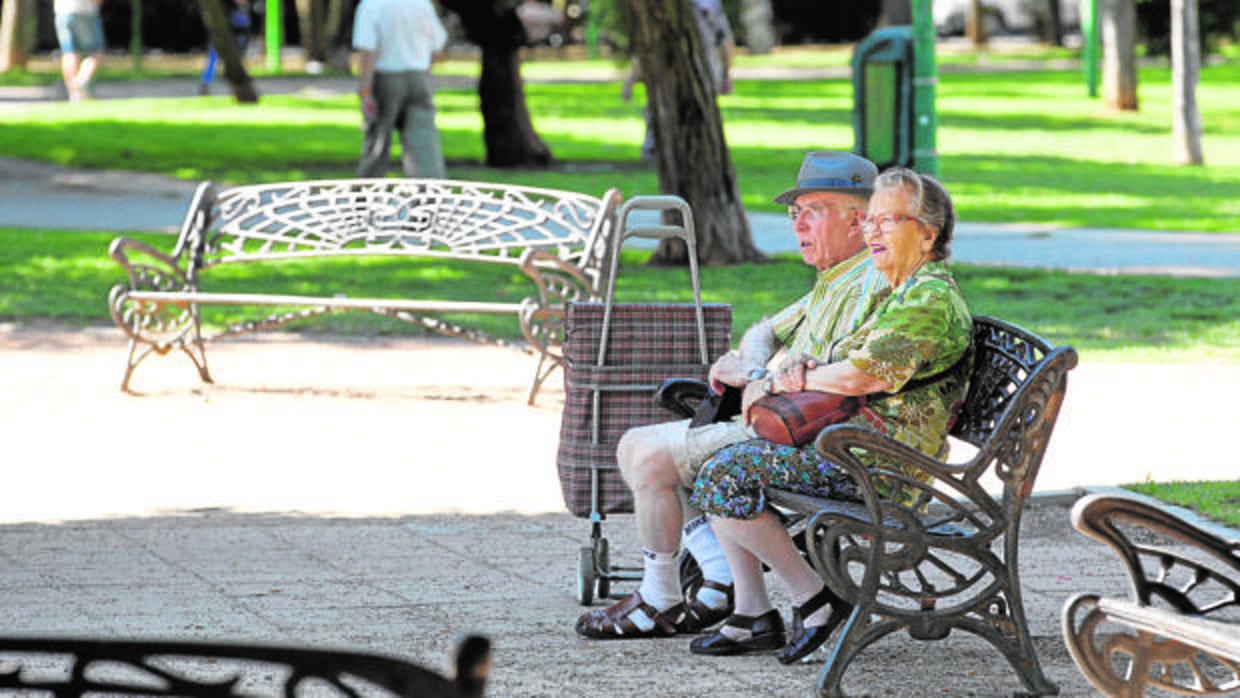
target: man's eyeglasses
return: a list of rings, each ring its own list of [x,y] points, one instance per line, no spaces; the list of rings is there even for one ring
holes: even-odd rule
[[[923,218],[917,216],[913,216],[898,214],[883,214],[881,215],[865,215],[860,218],[861,226],[864,231],[872,231],[876,230],[883,234],[888,234],[897,226],[907,221],[911,220],[921,222],[922,224],[929,225]]]
[[[810,220],[816,220],[822,218],[831,208],[831,204],[823,204],[819,203],[806,206],[790,205],[787,210],[789,218],[794,221],[798,219],[802,212],[808,212],[808,216]]]

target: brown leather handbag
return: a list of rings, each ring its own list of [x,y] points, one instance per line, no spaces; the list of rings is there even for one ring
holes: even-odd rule
[[[821,391],[802,391],[767,395],[754,401],[749,408],[750,424],[759,437],[773,442],[798,448],[812,441],[825,426],[844,421],[856,415],[866,403],[866,396],[847,396]]]

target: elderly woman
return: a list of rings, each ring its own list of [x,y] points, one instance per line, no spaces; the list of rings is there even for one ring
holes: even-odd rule
[[[790,359],[763,385],[752,384],[744,393],[744,410],[763,393],[821,390],[846,395],[869,395],[866,407],[850,422],[876,429],[928,454],[941,458],[947,452],[946,436],[954,410],[963,399],[967,386],[972,322],[967,306],[945,262],[956,218],[950,196],[935,178],[905,169],[892,169],[879,176],[862,227],[875,267],[886,277],[894,291],[858,329],[833,348],[829,363]],[[819,647],[850,611],[799,553],[777,516],[766,507],[765,488],[776,486],[824,496],[857,497],[855,485],[835,466],[821,458],[810,444],[799,449],[757,439],[730,446],[716,453],[700,470],[691,500],[708,515],[734,574],[736,610],[715,634],[696,639],[690,646],[693,653],[720,655],[779,649],[778,660],[791,664]],[[770,602],[763,580],[763,562],[776,574],[794,602],[792,636],[787,639],[781,615]]]

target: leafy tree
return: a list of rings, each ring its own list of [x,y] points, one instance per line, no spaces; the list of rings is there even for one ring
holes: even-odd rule
[[[1135,47],[1136,39],[1136,16],[1134,0],[1099,0],[1099,15],[1103,50],[1102,81],[1102,92],[1106,105],[1115,110],[1134,111],[1138,109]]]
[[[14,68],[25,67],[34,44],[36,14],[34,0],[9,0],[4,2],[0,16],[0,72],[6,72]]]
[[[545,166],[553,160],[550,150],[533,128],[525,98],[524,85],[520,73],[519,50],[526,42],[526,33],[515,11],[515,3],[510,0],[442,0],[442,5],[459,16],[467,39],[480,47],[482,54],[478,91],[484,126],[484,141],[487,165],[496,167]]]
[[[1173,137],[1177,161],[1181,164],[1203,165],[1203,156],[1201,142],[1202,130],[1200,113],[1197,106],[1196,91],[1200,67],[1200,44],[1197,0],[1173,0],[1171,4],[1172,51],[1173,115]]]
[[[688,0],[624,0],[634,56],[641,62],[652,126],[660,192],[684,197],[694,212],[699,260],[708,266],[757,261],[765,258],[755,247],[738,189],[736,175],[725,141],[715,87],[703,49],[703,43]],[[652,263],[686,263],[686,250],[678,240],[664,240],[652,259]]]

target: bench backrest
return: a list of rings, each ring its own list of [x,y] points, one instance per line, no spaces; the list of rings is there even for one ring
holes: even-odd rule
[[[528,248],[544,249],[586,270],[602,270],[620,192],[611,189],[600,198],[579,193],[513,185],[430,179],[354,179],[279,183],[224,188],[209,182],[201,185],[182,230],[178,251],[190,250],[197,270],[226,263],[278,258],[342,255],[495,256],[516,258]]]
[[[980,464],[988,468],[990,460],[995,460],[997,474],[1016,492],[1027,494],[1032,487],[1066,390],[1066,373],[1077,364],[1077,354],[1071,346],[1053,347],[1043,339],[1016,326],[991,317],[974,316],[973,369],[968,392],[950,435],[988,452],[979,453]]]

